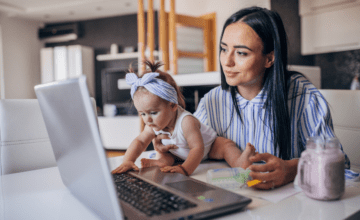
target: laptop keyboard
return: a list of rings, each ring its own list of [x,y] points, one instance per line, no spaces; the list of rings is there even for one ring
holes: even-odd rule
[[[134,207],[148,216],[153,216],[183,210],[198,206],[190,201],[155,186],[136,177],[130,175],[126,173],[121,174],[113,174],[114,180],[117,187],[117,195],[121,200],[130,204]]]

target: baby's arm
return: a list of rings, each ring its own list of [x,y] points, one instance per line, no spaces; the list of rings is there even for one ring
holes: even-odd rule
[[[155,134],[151,128],[147,126],[146,125],[144,129],[140,134],[140,135],[135,138],[131,143],[125,154],[123,161],[123,163],[118,167],[111,172],[114,173],[122,173],[132,169],[139,170],[139,169],[135,164],[134,162],[147,147],[151,142],[151,141],[155,136]]]
[[[191,175],[198,166],[200,163],[203,157],[204,153],[204,144],[200,130],[200,123],[197,119],[192,116],[186,116],[183,120],[181,125],[184,133],[184,136],[187,142],[190,149],[189,154],[187,158],[182,165],[182,166],[186,171],[188,175]],[[183,170],[179,167],[177,166],[173,166],[175,167],[168,167],[162,168],[162,171],[167,172],[177,172],[185,174]]]

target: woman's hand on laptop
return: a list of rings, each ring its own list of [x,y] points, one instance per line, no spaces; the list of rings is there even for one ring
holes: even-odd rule
[[[163,145],[161,141],[161,139],[169,139],[168,135],[162,134],[158,135],[153,139],[153,145],[155,150],[162,153],[168,152],[171,149],[175,149],[179,148],[177,146],[172,144],[168,145]]]
[[[131,161],[127,161],[125,162],[124,162],[118,167],[111,172],[113,174],[119,173],[123,173],[133,169],[138,171],[140,169],[134,164],[135,163]]]

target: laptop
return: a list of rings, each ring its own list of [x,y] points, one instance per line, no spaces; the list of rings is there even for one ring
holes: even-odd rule
[[[112,175],[107,160],[105,152],[98,129],[97,121],[86,84],[86,77],[82,76],[78,78],[34,86],[45,123],[63,183],[77,199],[94,212],[102,219],[198,219],[209,218],[241,210],[250,203],[251,199],[177,173],[162,173],[158,167],[143,168],[138,171],[133,171],[118,175]],[[157,204],[161,205],[155,211],[149,210]],[[130,199],[139,189],[141,193],[134,198]],[[125,183],[135,184],[134,186],[122,185]],[[150,189],[151,194],[146,192],[146,187]],[[142,203],[152,203],[152,205]]]

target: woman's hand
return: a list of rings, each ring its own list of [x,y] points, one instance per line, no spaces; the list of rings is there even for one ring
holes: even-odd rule
[[[119,173],[123,173],[129,170],[133,169],[138,171],[140,169],[134,164],[135,163],[131,161],[128,161],[124,162],[118,167],[111,172],[113,174]]]
[[[161,141],[161,139],[170,139],[168,135],[164,134],[159,134],[161,135],[157,135],[153,140],[153,145],[155,150],[162,153],[168,152],[171,149],[176,149],[179,148],[175,145],[163,145]]]
[[[270,189],[281,186],[293,181],[296,175],[297,171],[297,167],[298,161],[297,159],[289,160],[283,160],[275,156],[268,153],[261,154],[257,154],[248,158],[252,162],[266,161],[266,164],[250,165],[249,168],[252,172],[251,171],[249,175],[254,179],[262,180],[262,183],[257,184],[252,188],[263,189]]]

